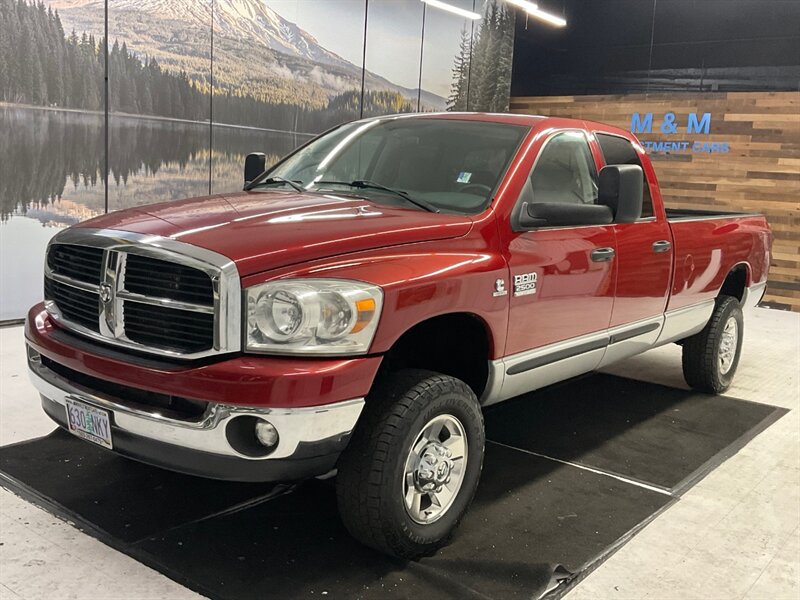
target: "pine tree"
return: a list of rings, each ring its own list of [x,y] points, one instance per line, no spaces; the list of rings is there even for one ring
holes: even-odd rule
[[[18,101],[25,102],[32,102],[33,98],[34,82],[34,66],[35,56],[33,52],[33,42],[27,35],[23,35],[17,48],[17,56],[16,63],[19,76],[18,90]]]
[[[486,39],[485,45],[482,51],[484,52],[483,73],[476,86],[477,98],[477,104],[475,110],[492,111],[492,102],[496,77],[497,77],[496,66],[498,39],[498,7],[493,1],[489,6],[482,34]]]
[[[7,27],[2,27],[0,30],[0,101],[9,101],[10,89],[12,79],[10,65],[12,59],[11,48],[12,50],[11,33]],[[0,22],[7,23],[11,22],[13,8],[10,0],[0,0]]]
[[[500,15],[498,26],[498,41],[495,60],[496,70],[494,81],[494,90],[492,102],[492,110],[496,112],[505,112],[509,110],[510,88],[511,84],[513,57],[513,49],[515,22],[515,14],[511,11],[504,7]]]
[[[479,91],[486,76],[487,68],[486,64],[487,60],[486,52],[489,39],[487,21],[485,17],[473,39],[473,43],[470,64],[470,71],[468,101],[468,110],[472,111],[479,110],[481,105]]]
[[[479,111],[501,112],[508,109],[508,98],[510,90],[511,66],[513,48],[514,16],[504,5],[498,6],[497,0],[488,0],[480,27],[474,38],[469,73],[468,110]]]
[[[469,84],[470,68],[471,37],[465,26],[461,31],[461,38],[459,46],[459,51],[455,58],[452,71],[453,77],[453,81],[451,85],[451,93],[447,101],[447,109],[451,111],[463,111],[467,110],[468,104],[467,97]]]
[[[29,101],[34,104],[39,105],[46,105],[48,101],[47,87],[41,54],[37,52],[31,57],[30,64],[32,69],[31,78],[32,85],[31,94]]]
[[[137,87],[139,94],[139,105],[140,109],[143,114],[153,114],[153,102],[149,76],[148,75],[149,65],[147,59],[139,74],[140,80],[139,84]]]
[[[120,59],[120,49],[118,41],[116,40],[109,51],[108,66],[109,79],[108,77],[109,110],[118,110],[121,105],[120,86],[123,76],[122,67]]]

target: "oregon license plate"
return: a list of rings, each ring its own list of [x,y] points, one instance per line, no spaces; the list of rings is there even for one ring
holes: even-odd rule
[[[109,449],[113,449],[109,416],[108,412],[67,397],[66,408],[69,431],[80,438],[93,442]]]

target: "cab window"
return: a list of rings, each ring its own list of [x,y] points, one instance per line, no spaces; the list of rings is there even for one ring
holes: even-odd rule
[[[585,137],[581,132],[568,131],[556,135],[548,140],[544,146],[530,176],[530,202],[542,203],[595,204],[598,197],[597,174],[589,146]]]
[[[598,133],[596,137],[603,153],[606,165],[637,165],[643,168],[639,155],[634,148],[631,142],[625,138],[613,135]],[[654,216],[653,205],[647,179],[645,176],[644,180],[642,209],[641,218],[649,218]]]

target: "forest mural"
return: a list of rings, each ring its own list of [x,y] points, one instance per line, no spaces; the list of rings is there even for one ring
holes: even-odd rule
[[[15,274],[40,267],[45,242],[57,229],[109,210],[240,188],[242,158],[250,151],[263,151],[274,162],[317,133],[351,119],[403,112],[447,110],[505,111],[508,107],[515,14],[500,0],[451,0],[483,15],[477,22],[431,9],[417,0],[137,0],[107,0],[82,0],[0,0],[0,265],[3,290],[14,285]],[[0,320],[17,317],[33,299],[23,294],[0,299]],[[40,240],[20,261],[18,249],[10,250],[17,237]],[[20,234],[33,221],[43,228],[42,235]],[[428,11],[423,37],[423,12]]]
[[[451,92],[447,99],[447,110],[464,111],[508,112],[511,80],[514,37],[514,13],[502,5],[492,2],[487,4],[487,10],[478,30],[473,33],[465,27],[461,29],[461,39],[452,70]]]
[[[104,41],[84,32],[80,36],[73,30],[66,36],[59,13],[41,3],[28,5],[27,0],[0,0],[0,100],[7,103],[103,111]],[[173,71],[163,69],[156,58],[140,57],[117,39],[109,49],[108,70],[115,75],[109,78],[109,102],[118,112],[193,120],[204,119],[208,110],[210,86],[190,78],[185,70]],[[338,94],[322,101],[283,98],[277,101],[229,86],[215,90],[215,101],[228,124],[273,128],[277,124],[289,124],[300,131],[317,132],[342,121],[337,115],[359,112],[360,90],[354,90]],[[417,110],[417,104],[396,91],[370,91],[364,94],[364,116]]]

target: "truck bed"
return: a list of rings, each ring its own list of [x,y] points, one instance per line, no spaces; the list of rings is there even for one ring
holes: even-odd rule
[[[747,286],[764,281],[769,265],[769,246],[771,238],[768,225],[763,215],[758,214],[688,209],[665,209],[673,237],[674,269],[672,289],[667,310],[673,310],[715,299],[727,275],[735,268],[740,267]]]

